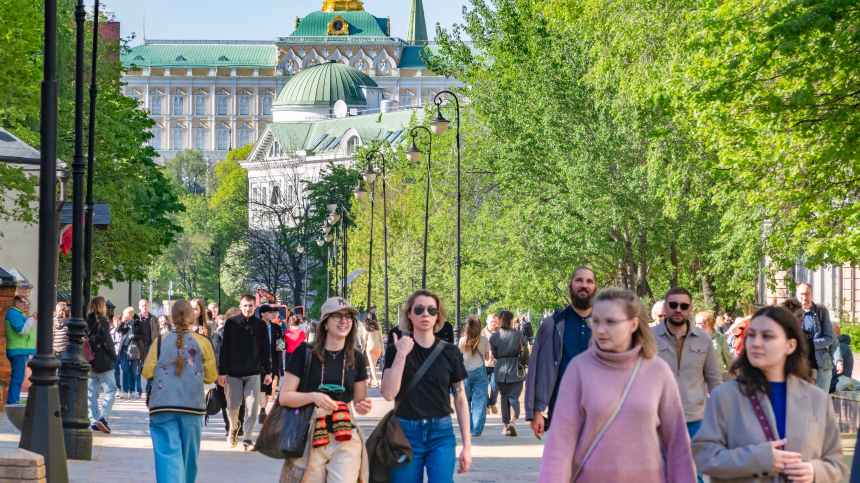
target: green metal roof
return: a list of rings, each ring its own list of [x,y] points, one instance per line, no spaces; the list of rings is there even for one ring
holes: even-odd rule
[[[348,25],[348,35],[331,35],[337,37],[388,37],[388,19],[375,17],[366,11],[351,11],[329,12],[317,11],[299,19],[297,28],[289,37],[323,37],[328,36],[328,25],[335,17],[339,16],[345,20]]]
[[[439,48],[435,46],[425,46],[417,45],[415,46],[407,46],[403,49],[398,67],[400,69],[425,69],[427,68],[419,53],[424,49],[431,51],[435,51]]]
[[[322,63],[302,70],[290,79],[280,92],[273,105],[319,106],[333,106],[337,100],[343,100],[349,105],[366,105],[366,100],[360,87],[377,87],[376,83],[364,73],[353,67],[333,61]]]
[[[133,64],[139,67],[183,67],[190,68],[199,67],[252,68],[274,68],[277,64],[277,49],[273,43],[266,45],[253,45],[203,44],[199,43],[189,44],[147,44],[135,47],[120,57],[124,66],[128,67]]]
[[[343,135],[350,129],[356,129],[364,144],[372,144],[387,137],[390,133],[404,130],[408,127],[413,115],[422,115],[421,111],[411,110],[404,110],[389,113],[355,116],[300,123],[269,123],[267,126],[281,146],[284,152],[292,155],[299,150],[307,150],[317,154],[333,151],[339,143],[326,146],[330,139],[342,139]],[[323,135],[327,135],[322,141],[317,143]],[[396,139],[404,139],[402,134]]]
[[[426,25],[422,0],[412,0],[409,20],[408,25],[406,41],[411,43],[416,42],[427,42],[428,38]]]

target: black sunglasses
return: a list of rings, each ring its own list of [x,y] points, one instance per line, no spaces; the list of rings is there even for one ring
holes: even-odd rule
[[[668,305],[672,310],[677,309],[680,304],[681,311],[682,310],[686,310],[690,308],[691,304],[687,303],[669,302],[668,301]]]
[[[418,305],[413,308],[413,313],[416,315],[422,315],[425,310],[425,306]],[[438,313],[438,308],[433,306],[429,306],[431,307],[426,307],[427,313],[431,316],[436,316]]]

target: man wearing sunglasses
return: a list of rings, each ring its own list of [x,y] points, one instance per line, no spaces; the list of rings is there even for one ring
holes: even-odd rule
[[[692,297],[689,291],[682,287],[674,287],[667,292],[664,301],[664,318],[661,323],[651,328],[657,342],[658,354],[672,369],[679,387],[687,428],[691,438],[696,434],[701,424],[708,395],[722,382],[717,355],[710,335],[690,322],[692,310]],[[697,482],[702,483],[703,479],[700,473]]]
[[[592,311],[591,300],[596,291],[596,276],[590,268],[582,267],[575,270],[568,284],[568,288],[572,303],[564,309],[558,309],[542,321],[535,337],[526,378],[525,393],[525,419],[531,422],[531,428],[538,440],[548,428],[559,384],[570,360],[588,348],[591,337],[591,330],[587,323]]]

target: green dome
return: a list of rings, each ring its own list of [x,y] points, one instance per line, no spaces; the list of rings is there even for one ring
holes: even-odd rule
[[[379,87],[368,75],[355,68],[335,61],[328,62],[309,67],[302,70],[288,81],[279,94],[274,105],[317,106],[333,106],[338,100],[342,100],[349,105],[366,105],[366,100],[360,87]]]

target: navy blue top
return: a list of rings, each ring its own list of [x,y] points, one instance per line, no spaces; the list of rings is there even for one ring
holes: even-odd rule
[[[565,325],[562,343],[562,355],[558,375],[550,402],[549,406],[554,406],[555,399],[557,395],[559,385],[567,366],[574,357],[587,350],[591,337],[591,329],[586,322],[589,317],[585,318],[582,317],[569,305],[562,314],[565,318]]]
[[[787,393],[786,382],[771,382],[771,395],[768,396],[774,413],[780,440],[785,438]]]

